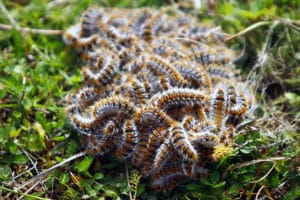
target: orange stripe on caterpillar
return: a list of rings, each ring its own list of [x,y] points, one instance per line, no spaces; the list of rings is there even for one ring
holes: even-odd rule
[[[170,83],[166,76],[167,75],[159,75],[158,78],[160,82],[160,84],[159,84],[163,91],[165,91],[171,88]]]
[[[207,114],[203,108],[202,106],[198,106],[196,107],[197,111],[197,118],[199,121],[202,127],[204,126],[208,126],[209,124],[208,117],[207,119]]]
[[[224,91],[220,86],[216,91],[212,100],[211,107],[210,115],[210,119],[213,121],[217,128],[221,128],[223,124],[225,112],[225,108],[226,104]]]
[[[189,140],[187,134],[179,124],[175,124],[170,128],[171,136],[171,140],[175,150],[179,153],[186,159],[193,161],[197,161],[198,160],[198,156],[197,152]]]
[[[134,148],[137,142],[137,135],[138,135],[134,122],[131,120],[126,120],[123,126],[123,131],[122,140],[121,144],[117,144],[119,145],[114,153],[116,157],[126,158],[130,155]]]

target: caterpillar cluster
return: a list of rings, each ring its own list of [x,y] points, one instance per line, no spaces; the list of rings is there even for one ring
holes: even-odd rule
[[[207,175],[209,171],[204,167],[209,163],[218,160],[218,156],[214,156],[214,151],[218,148],[230,148],[233,144],[236,134],[236,128],[243,118],[253,103],[253,96],[249,91],[248,86],[241,78],[232,61],[235,54],[224,46],[224,35],[219,28],[205,26],[200,24],[195,20],[186,16],[168,16],[165,10],[156,11],[149,9],[131,10],[91,8],[83,13],[80,23],[67,30],[64,35],[64,41],[69,45],[73,45],[85,62],[82,72],[84,79],[82,86],[76,91],[68,96],[69,101],[66,111],[72,125],[83,137],[83,143],[88,153],[100,155],[111,153],[117,157],[131,162],[145,178],[149,179],[153,188],[157,191],[165,191],[170,190],[187,178],[200,178]]]

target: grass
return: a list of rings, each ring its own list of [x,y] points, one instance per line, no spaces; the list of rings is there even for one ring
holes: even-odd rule
[[[0,31],[0,45],[2,52],[0,56],[0,196],[4,199],[111,199],[150,199],[253,199],[257,198],[274,199],[295,199],[300,196],[300,135],[300,61],[300,21],[300,4],[296,1],[283,1],[259,0],[246,3],[219,1],[217,5],[207,3],[199,9],[194,9],[192,3],[179,2],[178,8],[191,13],[204,22],[213,22],[221,26],[226,33],[235,34],[256,23],[267,22],[264,26],[258,26],[243,34],[228,41],[230,47],[239,51],[243,51],[243,55],[236,61],[238,68],[242,70],[243,75],[252,79],[257,93],[258,107],[255,112],[255,120],[248,124],[249,129],[242,130],[236,141],[237,147],[232,155],[209,167],[212,172],[207,179],[191,181],[181,185],[168,194],[157,194],[148,187],[146,180],[141,179],[135,170],[123,163],[108,157],[103,158],[88,156],[78,158],[56,169],[43,178],[22,187],[26,181],[45,170],[50,168],[83,150],[78,136],[70,127],[64,113],[64,97],[78,87],[82,80],[80,73],[81,64],[73,50],[66,47],[60,35],[51,35],[23,33],[15,29],[8,31]],[[80,13],[91,5],[130,7],[152,6],[157,7],[170,4],[169,2],[137,0],[132,2],[127,0],[117,1],[72,1],[66,0],[44,1],[36,0],[2,0],[3,8],[0,13],[0,24],[15,24],[24,27],[55,30],[64,30],[79,20]],[[9,11],[5,15],[5,8]]]

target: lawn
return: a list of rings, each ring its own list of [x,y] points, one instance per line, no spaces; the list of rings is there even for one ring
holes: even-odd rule
[[[300,4],[298,0],[286,1],[264,0],[244,1],[205,1],[199,6],[191,1],[153,1],[139,0],[133,1],[125,0],[119,1],[73,0],[0,0],[0,46],[2,51],[0,58],[0,199],[176,199],[296,199],[300,197],[300,45]],[[112,157],[101,157],[84,154],[79,135],[70,125],[65,113],[66,96],[77,89],[83,81],[81,73],[82,62],[73,48],[65,45],[62,38],[62,32],[79,21],[81,13],[93,4],[103,7],[115,7],[136,8],[148,6],[156,9],[167,6],[176,11],[187,12],[201,21],[221,26],[228,35],[226,42],[229,48],[234,49],[239,55],[235,62],[243,77],[252,80],[257,100],[257,105],[251,117],[240,132],[235,142],[236,146],[232,154],[209,166],[210,174],[207,178],[185,182],[172,191],[164,193],[156,193],[131,165],[120,161]]]

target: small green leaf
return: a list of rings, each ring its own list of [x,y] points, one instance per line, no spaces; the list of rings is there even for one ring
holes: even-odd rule
[[[300,96],[295,93],[287,92],[289,93],[285,93],[285,96],[288,100],[291,105],[297,108],[300,108]]]
[[[24,200],[34,200],[39,198],[37,197],[41,197],[43,194],[43,192],[34,192],[29,195],[31,196],[26,196],[25,195]]]
[[[219,183],[214,185],[213,186],[214,189],[222,187],[227,184],[225,183],[227,182],[223,181]]]
[[[236,136],[236,142],[239,144],[241,144],[245,142],[246,138],[241,134],[240,134]]]
[[[3,182],[1,180],[5,180],[10,177],[10,169],[8,165],[1,165],[0,167],[0,182]]]
[[[203,183],[203,184],[211,186],[211,182],[209,180],[205,178],[206,179],[201,179],[201,183]]]
[[[102,189],[103,189],[103,184],[100,184],[96,182],[94,184],[93,182],[93,187],[97,192]]]
[[[13,116],[14,114],[15,118],[17,118],[18,119],[22,117],[22,112],[18,111],[14,111]]]
[[[85,188],[86,190],[89,195],[89,196],[94,197],[97,195],[97,192],[93,189],[91,185],[87,184],[86,183]]]
[[[119,196],[118,195],[115,191],[109,189],[105,189],[104,192],[107,197],[111,197],[111,198],[115,199]]]
[[[10,137],[13,138],[18,137],[22,130],[22,128],[20,128],[17,130],[14,129],[10,131]]]
[[[211,183],[215,184],[219,182],[220,176],[219,172],[215,171],[216,172],[211,173],[210,178]]]
[[[275,188],[278,187],[279,183],[280,185],[280,180],[278,174],[274,174],[269,180],[270,185]]]
[[[137,188],[137,196],[138,196],[144,192],[146,188],[145,185],[146,184],[139,184]]]
[[[9,155],[9,157],[7,157],[3,160],[5,160],[5,163],[12,164],[26,164],[28,162],[28,158],[24,155],[22,154],[18,155],[13,154]]]
[[[55,136],[57,137],[53,137],[52,140],[55,142],[60,142],[64,141],[66,137],[64,136]]]
[[[187,183],[186,188],[191,191],[196,191],[202,188],[201,184],[199,183],[190,183],[192,184],[188,184]]]
[[[33,125],[33,129],[36,130],[39,136],[40,142],[43,143],[44,143],[45,131],[43,127],[39,122],[35,122]]]
[[[153,194],[151,194],[147,196],[147,200],[157,200],[157,196]]]
[[[86,156],[83,160],[77,163],[76,162],[75,169],[79,172],[84,172],[88,171],[89,168],[93,161],[94,157],[92,156]]]
[[[246,147],[242,148],[241,147],[240,152],[241,152],[245,154],[249,154],[251,151],[251,149]]]
[[[2,86],[0,82],[0,99],[2,99],[6,96],[7,92],[5,89],[1,89]]]
[[[5,146],[7,147],[10,152],[11,153],[16,154],[18,151],[18,147],[13,140],[8,140],[8,141]]]
[[[241,186],[236,184],[232,184],[234,185],[230,186],[228,193],[229,194],[236,194],[239,190]]]
[[[104,174],[99,172],[100,173],[97,173],[92,177],[96,180],[98,180],[103,178],[104,176]]]
[[[64,174],[61,174],[59,178],[59,182],[62,184],[66,184],[69,180],[70,178],[68,174],[66,173],[62,173]]]

